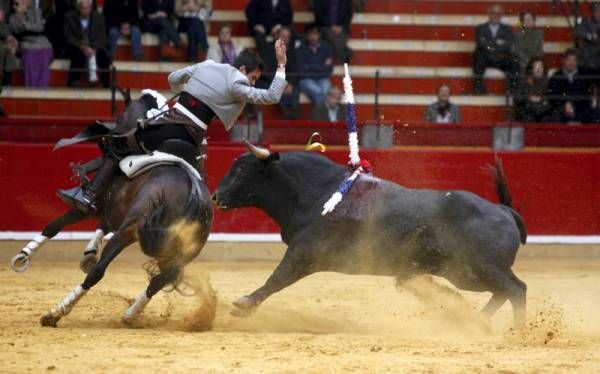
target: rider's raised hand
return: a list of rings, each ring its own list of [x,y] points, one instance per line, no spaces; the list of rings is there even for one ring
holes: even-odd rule
[[[278,66],[285,66],[287,61],[286,50],[286,46],[285,42],[281,39],[278,39],[275,44],[275,50],[277,62]]]

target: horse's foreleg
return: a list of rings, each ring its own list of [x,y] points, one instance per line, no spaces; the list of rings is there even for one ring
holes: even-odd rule
[[[108,241],[101,255],[99,262],[94,265],[82,284],[77,286],[60,302],[46,314],[42,317],[40,322],[44,326],[51,326],[55,327],[57,323],[61,318],[69,313],[77,302],[84,296],[87,291],[101,280],[104,275],[106,269],[115,257],[126,247],[135,241],[134,229],[130,229],[123,232],[119,231]]]
[[[41,235],[36,235],[33,240],[27,243],[19,253],[11,259],[11,265],[12,269],[17,272],[23,272],[28,269],[33,256],[45,241],[52,238],[66,226],[84,219],[88,215],[76,209],[71,209],[62,216],[49,223],[44,229]]]
[[[101,223],[97,229],[88,243],[84,251],[83,256],[80,262],[80,268],[83,272],[87,274],[91,269],[98,261],[97,255],[104,239],[105,232],[104,227]]]

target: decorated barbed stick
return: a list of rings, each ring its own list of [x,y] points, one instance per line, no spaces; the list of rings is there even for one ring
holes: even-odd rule
[[[325,215],[334,210],[338,203],[342,201],[345,195],[349,192],[358,176],[363,172],[370,172],[371,167],[366,160],[361,160],[359,155],[358,132],[356,121],[355,103],[351,78],[349,73],[348,64],[344,63],[344,76],[343,80],[347,109],[347,121],[349,152],[349,164],[352,170],[352,174],[342,182],[336,191],[324,205],[321,215]]]

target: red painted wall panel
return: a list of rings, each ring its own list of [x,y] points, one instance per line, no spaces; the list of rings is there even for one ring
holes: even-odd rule
[[[520,206],[531,234],[576,234],[583,235],[600,234],[600,151],[565,152],[561,151],[527,151],[515,153],[501,153],[516,208]],[[54,194],[55,189],[71,186],[68,163],[72,161],[85,161],[99,154],[94,146],[77,146],[52,153],[50,144],[22,144],[0,143],[0,191],[2,211],[0,218],[0,231],[9,230],[31,231],[41,229],[45,223],[66,209]],[[445,189],[465,189],[495,201],[496,197],[491,179],[481,168],[493,162],[493,153],[489,151],[474,151],[464,148],[451,150],[404,150],[366,151],[362,154],[371,161],[378,176],[392,180],[409,187]],[[247,209],[224,213],[217,211],[213,232],[277,232],[277,227],[262,213],[253,209]],[[212,191],[237,156],[244,152],[244,148],[212,146],[209,154],[207,183]],[[346,151],[328,151],[327,156],[340,163],[346,161]],[[94,227],[93,221],[69,229],[90,229]]]

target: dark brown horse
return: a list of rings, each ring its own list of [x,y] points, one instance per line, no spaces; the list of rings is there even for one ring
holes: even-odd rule
[[[65,226],[87,218],[96,218],[101,221],[82,261],[82,270],[89,272],[83,282],[75,287],[65,298],[40,319],[43,326],[55,326],[62,317],[68,314],[81,297],[103,278],[106,269],[111,262],[124,248],[137,241],[145,254],[153,258],[154,265],[150,271],[152,276],[148,286],[126,311],[123,317],[123,322],[130,322],[138,315],[157,292],[169,285],[177,286],[182,278],[184,267],[199,254],[209,235],[213,214],[209,191],[199,174],[182,167],[171,165],[155,166],[132,180],[121,174],[116,176],[100,204],[98,212],[94,217],[73,209],[51,223],[13,259],[12,264],[15,271],[24,271],[29,265],[31,256],[46,239],[55,235]],[[148,100],[139,99],[131,103],[117,121],[117,125],[122,124],[128,125],[144,115],[149,108]],[[100,258],[96,260],[96,249],[104,233],[110,231],[114,233],[103,248]],[[202,157],[186,157],[182,156],[197,169],[202,169]],[[179,144],[170,144],[170,150],[189,150],[189,143]]]

